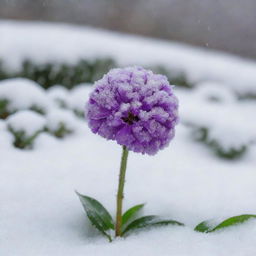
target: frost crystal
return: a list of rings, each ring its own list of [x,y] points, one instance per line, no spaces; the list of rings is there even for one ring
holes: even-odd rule
[[[91,93],[89,101],[87,105],[86,114],[91,130],[96,133],[107,139],[116,140],[118,144],[126,146],[128,150],[145,154],[153,155],[159,150],[167,146],[175,134],[175,127],[178,121],[178,101],[176,97],[173,93],[172,87],[165,76],[154,73],[141,67],[130,67],[121,69],[113,69],[100,80],[95,83],[93,92]]]

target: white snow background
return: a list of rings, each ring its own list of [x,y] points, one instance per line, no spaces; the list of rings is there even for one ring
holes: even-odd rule
[[[181,121],[177,128],[176,136],[168,148],[153,156],[129,153],[124,205],[125,209],[139,203],[147,202],[144,213],[148,215],[155,214],[185,223],[186,227],[170,226],[141,231],[110,243],[92,228],[74,191],[96,198],[114,215],[115,211],[115,199],[121,153],[121,147],[92,133],[87,126],[86,122],[73,114],[73,109],[82,109],[88,97],[89,85],[81,85],[71,91],[62,90],[59,86],[39,93],[37,85],[26,79],[12,79],[8,81],[0,81],[0,97],[7,94],[22,112],[24,121],[18,123],[9,118],[0,122],[0,256],[83,256],[114,255],[133,256],[186,256],[256,256],[256,221],[254,220],[210,234],[202,234],[192,230],[200,222],[207,219],[213,219],[220,221],[228,217],[247,213],[256,214],[256,136],[255,101],[238,101],[233,90],[251,92],[256,92],[256,63],[220,53],[197,49],[178,44],[133,37],[85,28],[58,24],[54,25],[39,23],[21,23],[0,21],[0,57],[9,62],[10,67],[17,68],[23,59],[27,57],[42,62],[49,60],[56,61],[66,60],[72,62],[81,57],[114,56],[121,65],[159,63],[178,69],[185,68],[191,79],[198,83],[196,89],[190,90],[174,88],[180,102],[180,111]],[[21,150],[12,146],[13,139],[8,130],[8,122],[30,131],[37,127],[37,122],[32,128],[27,108],[30,104],[25,99],[33,101],[39,94],[47,112],[44,121],[50,127],[56,127],[56,119],[72,123],[71,128],[75,131],[61,140],[43,131],[36,139],[32,150]],[[210,128],[211,136],[218,139],[224,146],[247,145],[248,150],[239,160],[226,160],[218,157],[204,144],[194,141],[191,135],[192,129],[187,123]],[[6,83],[13,84],[21,83],[26,89],[26,94],[12,89],[6,89]],[[67,102],[69,110],[60,110],[56,98]],[[211,96],[219,98],[220,102],[210,101]]]

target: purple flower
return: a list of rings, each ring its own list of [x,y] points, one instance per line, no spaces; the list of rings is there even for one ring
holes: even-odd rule
[[[86,112],[89,126],[93,132],[98,134],[107,139],[116,140],[118,144],[126,146],[128,150],[153,155],[159,150],[167,146],[175,134],[175,126],[178,121],[178,101],[176,97],[173,93],[172,87],[165,76],[154,73],[141,67],[128,67],[110,70],[103,78],[95,82],[94,89],[90,96]]]

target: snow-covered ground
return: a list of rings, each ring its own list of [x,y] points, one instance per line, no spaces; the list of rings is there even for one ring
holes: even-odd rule
[[[224,55],[183,46],[125,36],[71,26],[6,22],[0,22],[0,35],[4,35],[0,45],[0,55],[13,67],[26,57],[41,61],[62,59],[73,61],[81,56],[114,55],[122,65],[133,64],[162,63],[174,68],[187,68],[188,73],[200,81],[206,76],[209,81],[200,84],[193,90],[174,88],[180,102],[180,123],[177,127],[176,136],[170,146],[153,157],[133,153],[129,155],[125,195],[125,209],[137,203],[147,202],[144,214],[156,214],[186,223],[185,227],[170,226],[138,232],[124,239],[119,239],[110,244],[93,229],[87,219],[74,190],[98,199],[114,215],[121,147],[116,144],[91,133],[85,121],[78,115],[84,107],[90,89],[89,85],[81,85],[69,92],[58,86],[45,91],[30,81],[23,79],[15,79],[0,82],[0,100],[7,95],[11,107],[10,112],[20,110],[0,122],[0,173],[0,256],[58,256],[80,255],[169,256],[228,256],[256,256],[256,220],[251,220],[241,225],[206,234],[196,232],[192,229],[200,222],[207,219],[221,220],[227,217],[247,213],[256,214],[256,143],[256,126],[255,113],[256,101],[239,101],[232,89],[245,90],[256,90],[255,63]],[[209,144],[194,139],[195,129],[207,128],[209,132],[209,140],[215,140],[225,149],[236,148],[244,145],[247,149],[240,157],[230,160],[218,156]],[[14,138],[9,126],[29,132],[39,130],[30,149],[18,149],[12,145]],[[54,136],[59,124],[67,124],[67,128],[73,131],[60,138]],[[46,113],[35,113],[30,103],[38,96]],[[17,83],[26,90],[26,94],[17,92],[13,89]],[[37,120],[41,114],[39,127]],[[43,124],[45,131],[41,132]]]
[[[0,59],[3,59],[10,68],[18,68],[24,58],[28,58],[39,63],[44,63],[48,61],[55,62],[61,62],[76,63],[80,58],[92,59],[106,57],[111,57],[115,59],[119,65],[142,65],[146,66],[155,65],[163,65],[173,71],[184,71],[191,82],[197,82],[207,80],[222,82],[241,93],[256,92],[256,62],[231,55],[189,46],[174,42],[149,39],[117,33],[112,33],[87,27],[82,27],[71,25],[44,23],[40,23],[5,21],[0,21],[0,34],[1,38],[0,49]]]

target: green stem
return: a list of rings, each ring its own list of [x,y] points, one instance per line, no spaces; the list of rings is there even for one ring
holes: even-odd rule
[[[128,152],[127,148],[124,145],[122,154],[120,170],[119,179],[118,191],[117,196],[117,201],[116,218],[116,222],[115,233],[116,237],[120,236],[122,235],[121,231],[122,223],[122,205],[124,196],[123,195],[124,186],[125,180],[125,176],[127,164]]]

